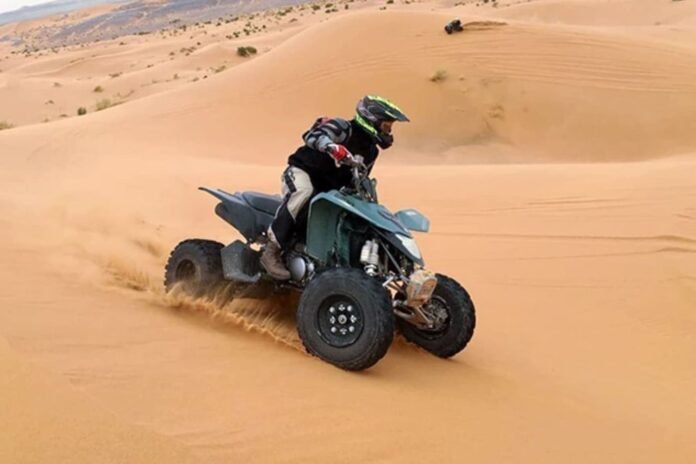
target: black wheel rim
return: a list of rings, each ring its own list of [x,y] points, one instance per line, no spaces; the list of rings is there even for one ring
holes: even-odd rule
[[[362,333],[364,326],[364,314],[361,307],[353,300],[347,296],[337,295],[328,298],[322,302],[317,313],[317,318],[316,322],[319,335],[327,344],[334,347],[341,348],[349,346],[356,342]]]
[[[175,273],[175,280],[178,282],[191,282],[195,280],[197,274],[197,270],[195,264],[190,260],[186,259],[179,262],[176,268]]]

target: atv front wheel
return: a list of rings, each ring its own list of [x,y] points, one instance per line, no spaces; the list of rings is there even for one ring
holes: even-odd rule
[[[165,276],[164,283],[166,291],[170,292],[177,284],[181,285],[181,290],[192,296],[198,297],[210,292],[219,286],[224,280],[221,257],[222,244],[214,241],[198,239],[188,239],[178,244],[171,253],[165,268]]]
[[[438,283],[433,292],[432,298],[422,309],[439,322],[433,329],[421,329],[400,318],[397,322],[399,329],[407,340],[442,358],[447,358],[453,356],[465,348],[473,335],[475,324],[475,307],[468,293],[457,281],[441,274],[437,274]]]
[[[393,339],[394,325],[390,294],[377,280],[368,276],[361,270],[348,268],[338,268],[325,271],[310,282],[302,293],[297,314],[297,324],[300,337],[307,351],[325,361],[347,370],[362,370],[371,367],[385,355]]]

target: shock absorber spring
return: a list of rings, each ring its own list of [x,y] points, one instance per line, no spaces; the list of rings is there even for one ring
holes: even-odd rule
[[[372,277],[376,276],[378,274],[379,252],[379,245],[377,240],[367,240],[361,249],[360,262],[364,265],[364,269],[367,274]]]

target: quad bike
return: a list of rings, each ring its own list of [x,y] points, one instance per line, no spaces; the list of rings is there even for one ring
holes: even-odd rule
[[[457,18],[446,24],[444,28],[447,33],[447,34],[451,34],[454,32],[459,32],[463,31],[463,27],[461,23],[461,20]]]
[[[165,269],[165,287],[168,292],[177,286],[196,296],[204,295],[224,284],[240,289],[258,288],[289,289],[301,292],[296,318],[299,335],[308,352],[343,369],[358,370],[369,368],[383,357],[392,342],[396,326],[407,340],[440,357],[447,358],[461,351],[472,338],[475,326],[475,308],[467,291],[455,279],[426,270],[418,245],[409,231],[428,232],[429,220],[414,209],[401,210],[393,214],[377,202],[376,179],[370,179],[364,164],[352,168],[353,186],[317,194],[307,207],[306,226],[301,227],[302,233],[282,255],[292,278],[284,282],[274,281],[259,264],[260,255],[268,240],[266,232],[281,201],[281,197],[252,192],[231,193],[199,187],[221,201],[215,207],[216,214],[238,230],[247,242],[236,240],[227,245],[208,240],[195,239],[182,241],[172,251]]]

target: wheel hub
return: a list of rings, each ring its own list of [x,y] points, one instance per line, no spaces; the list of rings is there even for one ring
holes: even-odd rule
[[[319,333],[326,342],[332,346],[339,347],[344,347],[350,345],[356,341],[362,331],[364,322],[361,309],[356,304],[345,297],[328,299],[323,305],[318,314],[318,325]]]
[[[421,308],[433,322],[433,326],[428,330],[434,332],[442,330],[447,326],[449,315],[448,306],[444,300],[436,296],[433,296],[430,301]]]
[[[182,260],[177,266],[175,272],[175,277],[177,281],[191,281],[195,279],[197,274],[197,270],[195,264],[190,260]]]

